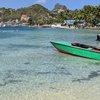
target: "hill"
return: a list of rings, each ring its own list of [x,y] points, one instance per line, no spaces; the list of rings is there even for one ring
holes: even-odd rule
[[[31,19],[32,17],[32,20],[36,22],[37,21],[41,22],[45,19],[49,18],[50,16],[50,11],[46,8],[40,5],[40,4],[37,4],[33,5],[29,7],[17,9],[17,10],[9,8],[8,9],[6,8],[0,8],[0,15],[1,19],[4,19],[2,20],[7,21],[9,19],[20,19],[23,14],[24,14],[30,17]]]
[[[0,21],[5,21],[3,22],[10,20],[14,20],[18,19],[20,21],[22,15],[28,16],[29,20],[29,23],[32,24],[45,24],[54,23],[58,22],[56,23],[60,23],[64,22],[64,20],[68,19],[81,20],[85,20],[87,24],[88,25],[92,26],[97,24],[100,23],[100,5],[98,6],[85,5],[83,8],[78,10],[78,9],[72,11],[72,10],[67,9],[67,7],[58,3],[53,7],[55,8],[51,11],[50,11],[46,8],[39,4],[35,4],[31,6],[23,8],[18,9],[6,8],[2,7],[4,8],[0,8]]]
[[[59,13],[67,10],[67,7],[64,5],[60,5],[62,4],[57,3],[54,7],[53,11],[56,12],[58,12]]]

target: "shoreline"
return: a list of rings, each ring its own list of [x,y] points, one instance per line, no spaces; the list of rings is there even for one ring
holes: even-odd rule
[[[58,24],[59,25],[52,25],[46,24],[48,25],[13,25],[7,26],[9,25],[3,26],[1,26],[1,28],[6,27],[24,27],[37,28],[55,28],[68,29],[87,29],[96,30],[100,30],[100,27],[95,27],[97,26],[93,27],[88,27],[90,26],[82,27],[78,27],[80,28],[73,26],[69,26],[71,27],[66,26],[62,26]]]
[[[63,91],[58,90],[60,91],[50,91],[46,90],[48,91],[45,90],[41,91],[43,90],[35,91],[31,89],[27,89],[26,91],[25,87],[23,90],[22,88],[18,90],[17,88],[12,88],[12,90],[9,88],[7,91],[6,89],[2,92],[1,93],[0,99],[3,100],[68,100],[66,99],[71,100],[97,100],[95,99],[99,100],[100,99],[100,95],[98,94],[100,90],[98,87],[99,86],[97,83],[97,87],[95,84],[93,84],[89,86],[87,85],[84,87],[79,87],[79,89],[77,88],[78,89],[74,88],[76,89],[69,88],[71,89],[66,89],[65,91],[61,90]]]
[[[84,27],[80,27],[80,28],[73,26],[67,27],[69,26],[62,26],[58,24],[59,25],[39,25],[41,26],[36,25],[38,26],[34,25],[33,25],[29,27],[42,28],[55,28],[68,29],[87,29],[100,30],[100,27],[87,27],[89,26]]]

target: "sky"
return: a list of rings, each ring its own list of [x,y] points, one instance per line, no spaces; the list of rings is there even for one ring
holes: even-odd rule
[[[83,8],[84,5],[91,5],[95,6],[100,5],[100,0],[0,0],[0,8],[3,7],[8,8],[12,8],[16,9],[19,8],[28,7],[34,4],[38,4],[37,3],[42,5],[48,9],[51,10],[53,9],[55,4],[58,3],[59,3],[66,6],[68,9],[72,10],[79,9]]]

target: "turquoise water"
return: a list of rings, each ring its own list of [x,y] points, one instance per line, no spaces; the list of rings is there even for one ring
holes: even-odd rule
[[[95,40],[96,40],[96,36],[100,31],[98,30],[94,30],[64,29],[38,28],[18,27],[7,27],[3,28],[0,28],[0,99],[2,100],[12,100],[9,93],[14,93],[15,95],[19,92],[20,92],[24,95],[24,90],[37,91],[64,91],[67,89],[73,90],[80,86],[84,88],[84,84],[95,84],[95,85],[100,82],[100,61],[71,56],[57,52],[55,48],[50,44],[50,41],[59,41],[78,42],[88,44],[96,46],[97,44]],[[8,98],[4,99],[6,94]],[[25,100],[27,99],[22,99]]]

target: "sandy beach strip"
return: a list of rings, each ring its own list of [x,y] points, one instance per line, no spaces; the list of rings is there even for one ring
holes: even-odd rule
[[[1,92],[1,88],[0,91],[0,100],[100,100],[100,85],[98,84],[99,85],[95,84],[91,84],[90,86],[86,85],[84,86],[86,87],[79,87],[79,88],[77,87],[69,89],[64,90],[66,91],[62,90],[49,90],[51,91],[45,90],[40,90],[36,91],[29,89],[17,89],[19,90],[13,89],[7,90],[3,89],[5,90]]]

